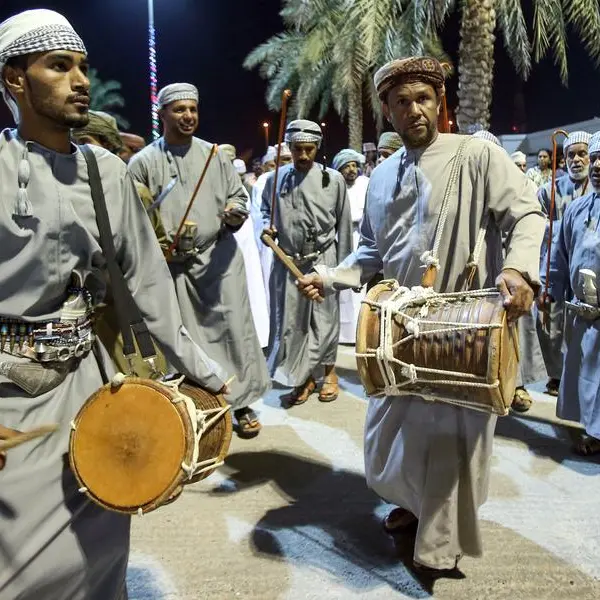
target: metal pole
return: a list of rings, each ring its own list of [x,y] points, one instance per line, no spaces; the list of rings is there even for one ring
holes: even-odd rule
[[[158,89],[157,74],[156,49],[156,43],[154,21],[154,7],[153,0],[148,0],[149,41],[149,62],[150,84],[151,113],[152,131],[153,140],[160,138],[157,96]]]

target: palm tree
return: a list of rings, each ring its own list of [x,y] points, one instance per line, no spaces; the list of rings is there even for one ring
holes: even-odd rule
[[[99,77],[96,69],[90,68],[88,74],[88,78],[90,81],[90,88],[91,100],[90,109],[105,112],[111,115],[116,119],[118,126],[122,129],[129,129],[129,122],[123,117],[114,111],[115,108],[123,108],[126,102],[120,92],[122,86],[120,82],[113,80],[102,81]]]
[[[532,38],[530,42],[521,0],[462,0],[460,4],[461,20],[458,72],[459,82],[457,120],[461,129],[466,130],[477,126],[489,128],[494,66],[494,45],[497,31],[502,34],[504,45],[518,74],[526,81],[534,62],[538,62],[551,52],[564,86],[568,81],[568,68],[566,34],[567,25],[571,26],[596,64],[600,64],[600,12],[597,0],[533,0],[534,15],[531,26]],[[456,0],[412,0],[412,5],[421,5],[425,27],[439,30],[447,17],[456,7]]]
[[[398,0],[285,0],[281,14],[286,30],[263,43],[249,54],[243,65],[248,69],[259,67],[261,76],[269,81],[266,98],[269,109],[279,110],[282,90],[292,88],[295,94],[289,113],[298,118],[306,117],[317,106],[320,119],[332,105],[341,118],[348,117],[349,135],[349,146],[358,150],[362,147],[363,119],[363,101],[367,99],[380,129],[382,125],[381,107],[372,82],[372,76],[377,67],[394,57],[427,52],[443,58],[441,46],[436,36],[416,30],[413,15],[402,10],[404,4]]]
[[[284,0],[283,15],[286,32],[273,37],[253,51],[246,59],[245,68],[261,67],[261,75],[269,80],[267,102],[270,108],[278,109],[281,92],[286,86],[296,90],[295,114],[305,116],[318,103],[321,117],[332,103],[342,118],[348,115],[351,147],[359,148],[362,135],[362,97],[370,98],[374,116],[381,125],[380,104],[374,91],[371,77],[375,68],[393,58],[424,53],[444,57],[437,34],[442,30],[449,15],[456,9],[461,10],[461,19],[458,72],[459,82],[457,119],[462,130],[489,126],[494,67],[494,47],[497,34],[501,34],[506,49],[519,75],[526,80],[534,63],[551,53],[563,83],[568,83],[568,70],[566,34],[567,25],[571,26],[596,64],[600,64],[600,12],[598,0],[532,0],[534,11],[530,38],[521,0]]]

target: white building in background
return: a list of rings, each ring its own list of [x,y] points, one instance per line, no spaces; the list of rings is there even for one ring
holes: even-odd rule
[[[564,125],[560,125],[554,128],[525,134],[509,134],[497,136],[505,150],[510,154],[516,151],[524,152],[528,158],[528,166],[534,166],[536,163],[537,154],[540,149],[545,148],[552,150],[552,136],[555,131],[560,129],[570,133],[574,131],[585,131],[592,134],[600,130],[600,118],[596,117],[588,120]],[[557,136],[558,147],[562,151],[563,136]]]

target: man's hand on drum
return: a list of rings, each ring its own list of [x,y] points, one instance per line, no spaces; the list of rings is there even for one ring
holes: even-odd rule
[[[315,273],[310,273],[298,279],[297,282],[298,289],[309,299],[317,302],[322,303],[324,299],[323,282],[321,276]]]
[[[504,300],[504,306],[506,310],[509,321],[515,321],[520,317],[528,313],[531,309],[534,297],[534,293],[531,287],[519,272],[513,269],[505,269],[500,274],[496,280],[496,286]]]

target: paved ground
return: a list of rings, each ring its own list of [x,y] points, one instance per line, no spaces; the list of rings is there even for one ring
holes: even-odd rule
[[[554,419],[554,400],[539,393],[543,386],[533,386],[536,405],[526,417],[501,419],[498,424],[489,502],[482,509],[485,557],[461,561],[461,577],[433,582],[418,578],[406,565],[411,565],[411,539],[401,540],[396,546],[382,532],[378,521],[388,508],[365,487],[362,462],[362,430],[366,405],[356,374],[351,348],[340,347],[339,363],[345,392],[330,406],[313,401],[287,411],[279,406],[284,390],[274,390],[259,407],[265,428],[258,438],[251,441],[234,439],[226,466],[204,483],[189,487],[175,503],[134,521],[131,563],[128,576],[130,600],[252,599],[269,600],[381,600],[433,598],[446,600],[597,600],[600,596],[600,462],[585,461],[571,455],[569,437],[574,431]]]

